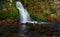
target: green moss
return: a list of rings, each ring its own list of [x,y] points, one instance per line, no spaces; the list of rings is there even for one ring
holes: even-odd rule
[[[12,12],[10,14],[10,19],[17,20],[19,19],[19,15],[18,10],[14,7],[13,6]]]
[[[47,19],[47,17],[43,16],[42,14],[35,14],[35,16],[34,14],[32,18],[38,21],[47,21],[46,17]]]
[[[0,10],[0,20],[7,19],[19,20],[19,13],[15,6],[12,6],[12,11],[9,11],[8,9],[9,7],[9,3],[7,2],[4,4],[6,9],[7,9],[7,11],[4,11]],[[13,3],[13,5],[14,5],[14,4]],[[3,7],[3,9],[4,9],[4,8]]]
[[[8,18],[9,17],[8,13],[9,14],[8,12],[4,12],[0,10],[0,20],[2,20]]]

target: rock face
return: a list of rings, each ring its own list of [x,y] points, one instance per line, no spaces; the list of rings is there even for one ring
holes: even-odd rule
[[[51,7],[52,5],[53,10],[52,11],[54,10],[54,13],[53,11],[49,19],[48,17],[49,20],[50,18],[50,21],[54,22],[52,21],[56,22],[60,22],[59,19],[60,21],[59,15],[60,17],[60,1],[58,0],[48,0],[48,3]],[[54,15],[52,18],[52,14]]]
[[[54,0],[55,4],[55,8],[58,15],[60,14],[60,0]]]
[[[0,25],[9,25],[7,24],[12,25],[17,25],[19,23],[17,21],[13,20],[0,20]]]

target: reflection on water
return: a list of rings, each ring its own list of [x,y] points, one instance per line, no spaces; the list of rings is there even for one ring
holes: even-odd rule
[[[28,29],[27,25],[24,24],[20,25],[19,37],[20,36],[27,37],[28,36],[27,33]]]
[[[25,34],[27,31],[27,26],[25,25],[20,25],[20,33],[21,33]]]

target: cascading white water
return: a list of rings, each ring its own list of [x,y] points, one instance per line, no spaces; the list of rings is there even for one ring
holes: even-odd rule
[[[22,23],[27,23],[25,22],[31,21],[30,17],[26,9],[25,9],[20,1],[17,1],[16,4],[17,9],[19,10],[20,16],[20,22]],[[20,25],[20,33],[24,35],[27,31],[27,26],[24,24],[22,25]],[[20,35],[20,34],[19,33],[19,35]]]
[[[22,2],[17,1],[16,4],[16,6],[20,13],[20,22],[27,23],[25,22],[31,21],[30,17],[27,11],[23,6],[21,3]]]

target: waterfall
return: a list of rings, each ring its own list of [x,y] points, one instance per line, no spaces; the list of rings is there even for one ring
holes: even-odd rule
[[[19,10],[20,16],[20,21],[21,23],[25,23],[29,21],[31,21],[30,17],[26,9],[25,9],[20,1],[17,1],[16,4],[17,9]],[[19,36],[26,34],[27,30],[27,26],[25,24],[21,24],[23,25],[20,25],[20,32]]]
[[[20,16],[20,22],[27,23],[25,22],[31,21],[30,17],[27,11],[23,6],[21,3],[22,2],[17,1],[16,4],[17,9],[19,10]]]
[[[23,23],[27,23],[25,22],[32,23],[37,23],[37,21],[31,21],[31,19],[26,9],[25,9],[20,1],[17,1],[16,4],[17,9],[19,10],[20,16],[20,22]]]

